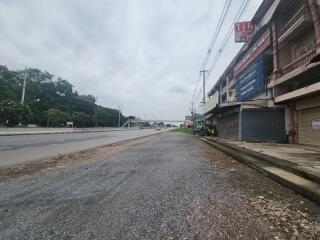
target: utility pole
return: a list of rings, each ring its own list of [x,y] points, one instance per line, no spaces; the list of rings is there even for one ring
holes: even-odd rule
[[[118,126],[120,129],[121,125],[121,117],[120,108],[120,104],[118,107]]]
[[[25,96],[26,86],[27,76],[27,72],[25,68],[24,79],[23,84],[22,95],[21,100],[21,104],[24,105]]]
[[[206,73],[209,71],[207,70],[203,70],[199,72],[203,74],[203,97],[202,104],[205,105],[206,101],[206,93],[205,89]],[[206,122],[204,114],[203,115],[203,128],[207,127],[206,126]]]
[[[199,74],[203,74],[203,97],[202,104],[204,105],[206,101],[206,93],[205,88],[206,74],[208,71],[209,70],[203,70],[199,72],[201,73]]]
[[[192,130],[192,131],[194,135],[194,130],[195,126],[194,121],[195,121],[194,116],[194,102],[192,102],[191,104],[191,108],[190,111],[191,109],[192,123],[193,121]]]

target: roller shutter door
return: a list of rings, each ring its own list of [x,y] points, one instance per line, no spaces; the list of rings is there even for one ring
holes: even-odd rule
[[[301,110],[298,111],[298,142],[302,144],[320,145],[320,129],[318,129],[316,122],[320,120],[320,107],[315,107],[317,108],[313,108]]]
[[[242,112],[242,140],[257,141],[273,141],[282,142],[286,141],[285,126],[285,122],[284,109],[278,108],[266,108],[262,109],[244,109]]]
[[[238,140],[239,136],[239,113],[234,113],[229,115],[223,116],[224,117],[218,119],[217,124],[217,128],[218,136],[222,138],[234,139]]]

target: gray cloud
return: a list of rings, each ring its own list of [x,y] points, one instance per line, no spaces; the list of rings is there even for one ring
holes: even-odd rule
[[[69,80],[79,92],[85,94],[90,93],[97,96],[99,104],[111,107],[121,106],[124,114],[143,116],[151,118],[170,118],[182,119],[186,113],[201,63],[206,52],[210,39],[225,0],[214,1],[208,0],[165,0],[161,1],[139,0],[98,0],[94,1],[82,0],[54,0],[30,0],[26,1],[12,0],[1,0],[0,5],[0,63],[14,69],[21,68],[28,66],[42,69]],[[210,87],[241,46],[232,44],[208,81]],[[227,20],[228,24],[224,30],[228,28],[240,3],[234,3]],[[252,1],[247,13],[249,18],[261,1]]]
[[[188,93],[189,92],[188,89],[185,88],[181,86],[175,86],[173,87],[169,90],[169,91],[173,93]]]

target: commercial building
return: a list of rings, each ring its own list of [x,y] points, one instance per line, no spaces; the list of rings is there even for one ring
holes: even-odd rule
[[[311,0],[264,0],[251,22],[255,30],[208,94],[209,98],[203,108],[203,113],[210,118],[210,125],[215,126],[218,137],[243,140],[278,141],[289,141],[293,143],[320,144],[320,55],[320,42],[319,1]]]
[[[273,43],[274,73],[272,79],[268,85],[268,89],[272,89],[274,97],[275,104],[286,104],[286,129],[291,143],[311,144],[320,145],[320,54],[320,16],[319,5],[320,1],[312,0],[286,0],[279,3],[271,23],[273,35]]]

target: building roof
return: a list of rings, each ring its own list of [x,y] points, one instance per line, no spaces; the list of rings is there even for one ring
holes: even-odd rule
[[[269,9],[274,2],[276,0],[264,0],[261,4],[257,11],[256,12],[253,18],[252,17],[252,22],[256,23],[256,24],[262,19]]]

